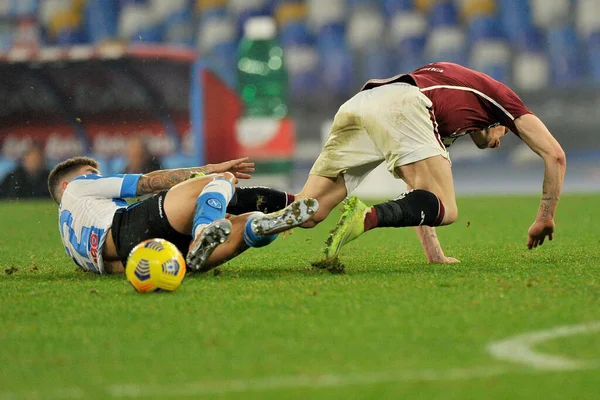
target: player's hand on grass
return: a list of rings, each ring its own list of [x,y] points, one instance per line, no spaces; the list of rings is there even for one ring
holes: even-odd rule
[[[550,240],[552,240],[555,227],[554,219],[550,219],[548,220],[536,220],[531,226],[528,231],[528,237],[527,246],[529,250],[543,244],[546,237]]]
[[[460,263],[460,260],[456,259],[457,258],[443,256],[433,259],[429,260],[429,263],[436,264],[449,264]]]
[[[228,161],[218,164],[212,164],[212,172],[215,173],[229,172],[233,174],[236,178],[241,179],[250,179],[251,177],[250,173],[253,173],[255,170],[255,163],[251,162],[248,162],[249,158],[247,157],[237,159]]]

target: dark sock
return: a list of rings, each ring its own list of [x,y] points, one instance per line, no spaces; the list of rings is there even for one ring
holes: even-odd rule
[[[231,214],[238,215],[250,212],[259,211],[265,213],[277,211],[284,208],[289,204],[294,201],[294,195],[271,188],[259,186],[253,187],[237,187],[235,193],[234,197],[229,204],[226,211]]]
[[[426,225],[427,226],[436,226],[440,225],[444,218],[445,210],[443,204],[436,195],[428,191],[417,189],[402,194],[399,198],[373,206],[372,211],[366,214],[365,219],[365,231],[377,227],[400,227]]]

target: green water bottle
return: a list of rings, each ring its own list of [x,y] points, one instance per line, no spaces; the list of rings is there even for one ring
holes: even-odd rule
[[[245,23],[243,37],[239,45],[237,62],[237,88],[245,108],[244,117],[251,117],[280,119],[288,115],[288,75],[284,64],[283,51],[277,39],[277,27],[274,19],[268,16],[252,17]]]

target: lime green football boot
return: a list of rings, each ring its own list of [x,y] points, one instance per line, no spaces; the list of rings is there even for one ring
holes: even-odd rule
[[[364,217],[369,207],[356,197],[352,196],[345,201],[344,206],[344,210],[337,224],[326,241],[325,255],[328,260],[336,257],[343,246],[355,239],[364,233]]]

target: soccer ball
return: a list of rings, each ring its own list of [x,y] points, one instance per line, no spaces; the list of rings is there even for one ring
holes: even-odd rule
[[[179,288],[184,278],[186,271],[186,265],[183,257],[181,253],[174,244],[166,240],[157,238],[143,241],[131,250],[126,265],[126,277],[129,282],[137,292],[143,293],[161,291],[174,291]]]

